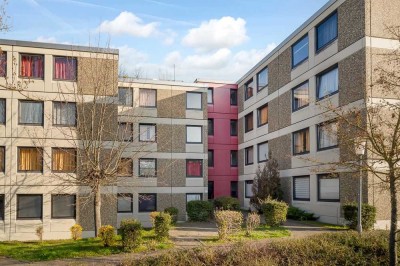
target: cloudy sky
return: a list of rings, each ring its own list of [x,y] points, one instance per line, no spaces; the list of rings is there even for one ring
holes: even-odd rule
[[[0,38],[22,40],[96,46],[109,46],[120,49],[120,64],[123,71],[128,74],[140,72],[143,78],[160,79],[173,79],[173,70],[175,65],[175,80],[192,81],[197,78],[204,78],[236,81],[270,51],[329,0],[85,0],[10,0],[6,11],[10,17],[11,31],[3,34]]]

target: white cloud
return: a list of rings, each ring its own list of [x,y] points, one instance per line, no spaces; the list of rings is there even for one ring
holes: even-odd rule
[[[38,37],[33,41],[37,42],[52,43],[57,43],[57,41],[55,37],[48,37],[40,36]]]
[[[202,23],[198,28],[194,28],[190,29],[187,35],[183,38],[182,43],[187,46],[194,48],[198,51],[202,52],[207,51],[217,50],[223,48],[228,48],[239,45],[248,39],[245,26],[246,22],[244,19],[240,18],[235,19],[229,16],[227,17],[223,17],[220,19],[212,19],[208,21]]]
[[[166,45],[172,45],[175,41],[175,39],[177,35],[177,33],[170,29],[167,29],[164,34],[164,38],[163,43]]]
[[[120,68],[121,72],[124,72],[129,75],[129,73],[133,73],[138,70],[136,69],[146,63],[148,59],[148,55],[133,48],[129,47],[126,45],[121,47],[117,47],[119,50],[119,60]]]
[[[100,25],[98,29],[101,32],[105,32],[114,35],[128,34],[137,37],[141,37],[145,38],[156,34],[157,30],[158,23],[154,22],[146,24],[138,17],[134,14],[130,12],[124,11],[119,14],[114,20],[108,21],[110,20],[103,21]]]

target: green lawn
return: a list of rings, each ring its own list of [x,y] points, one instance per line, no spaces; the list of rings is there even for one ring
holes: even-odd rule
[[[75,241],[71,240],[60,240],[37,242],[39,241],[23,242],[14,241],[10,242],[0,242],[0,256],[10,257],[11,258],[24,261],[43,261],[59,259],[74,258],[111,255],[114,254],[123,253],[120,235],[117,239],[115,246],[111,247],[103,247],[100,239],[92,238]],[[141,246],[137,248],[134,252],[141,252],[149,250],[153,250],[171,248],[174,244],[171,242],[157,242],[155,239],[154,230],[145,230],[143,233],[143,242]]]
[[[316,221],[297,221],[301,223],[308,224],[318,226],[329,229],[338,230],[349,230],[349,227],[345,225],[337,225],[325,223],[320,222]]]

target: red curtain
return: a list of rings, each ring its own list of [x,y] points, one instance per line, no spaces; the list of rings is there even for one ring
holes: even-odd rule
[[[74,58],[60,57],[56,57],[55,60],[54,71],[54,75],[55,79],[66,80],[75,80],[76,68],[76,59]]]
[[[43,56],[41,55],[22,55],[21,58],[21,76],[24,77],[43,78],[44,71],[44,67]]]
[[[188,161],[187,164],[187,175],[190,176],[201,176],[202,161]]]

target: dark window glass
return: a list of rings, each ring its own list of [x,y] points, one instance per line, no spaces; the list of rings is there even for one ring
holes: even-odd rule
[[[318,99],[322,99],[331,95],[337,92],[339,89],[338,69],[336,66],[335,68],[321,74],[317,76],[317,97]]]
[[[238,152],[237,150],[234,150],[230,151],[230,163],[231,167],[237,167],[238,165]]]
[[[213,88],[208,88],[207,95],[207,103],[209,104],[213,104]]]
[[[208,167],[213,167],[214,165],[214,151],[212,150],[208,150]]]
[[[254,157],[253,146],[250,147],[246,148],[245,149],[245,165],[250,165],[254,163]]]
[[[209,200],[214,199],[214,182],[212,181],[208,181],[208,198]]]
[[[253,112],[250,113],[245,116],[245,132],[248,132],[253,130]]]
[[[186,164],[186,176],[189,177],[201,177],[203,176],[202,165],[203,161],[200,159],[187,159]]]
[[[26,78],[28,78],[43,79],[44,75],[44,56],[42,55],[33,55],[21,54],[20,59],[20,76]]]
[[[214,134],[214,119],[208,119],[208,134],[209,136],[213,136]]]
[[[133,123],[119,122],[118,125],[118,139],[119,141],[128,142],[133,141]]]
[[[268,123],[268,105],[265,105],[257,109],[257,119],[258,125],[259,127],[264,125]]]
[[[119,161],[117,168],[117,176],[122,177],[131,177],[133,174],[133,162],[132,158],[120,158]]]
[[[19,104],[19,124],[43,125],[43,102],[31,101],[20,101]]]
[[[62,126],[75,126],[76,124],[76,103],[70,102],[53,102],[53,125]]]
[[[235,89],[231,89],[230,92],[230,104],[233,106],[237,106],[237,90]]]
[[[231,120],[230,123],[230,135],[233,136],[237,136],[238,134],[238,124],[237,120]]]
[[[257,91],[260,91],[268,85],[268,68],[265,68],[257,74]]]
[[[156,177],[157,175],[157,160],[155,159],[145,159],[141,158],[143,159],[139,159],[139,176],[142,177]]]
[[[52,218],[75,218],[76,202],[76,197],[77,196],[73,195],[59,194],[61,195],[52,195]]]
[[[318,52],[320,50],[329,44],[338,37],[338,16],[336,11],[334,14],[333,14],[316,27],[316,37],[317,41],[316,48]]]
[[[0,53],[0,77],[6,77],[7,75],[7,52],[4,52]]]
[[[76,80],[77,74],[77,59],[72,57],[62,57],[56,56],[58,57],[54,57],[54,79],[57,80],[63,80],[72,81]]]
[[[21,195],[17,195],[17,219],[42,219],[42,195],[23,195],[19,194]]]
[[[310,177],[308,176],[300,176],[298,177],[293,177],[293,198],[294,200],[298,200],[309,201],[310,199]]]
[[[238,196],[238,182],[236,181],[232,181],[230,182],[231,192],[231,197],[237,198]]]
[[[0,172],[5,172],[5,147],[3,146],[1,147],[0,148]]]
[[[300,109],[309,105],[309,85],[308,81],[300,85],[292,90],[292,110],[295,111]]]
[[[4,99],[0,99],[0,124],[5,124],[6,122],[6,100]]]
[[[4,194],[0,194],[0,220],[4,220],[5,208],[5,196]]]
[[[254,92],[254,85],[255,85],[253,81],[253,79],[252,79],[246,83],[245,86],[245,91],[244,89],[245,96],[245,100],[246,100],[252,97]]]
[[[309,51],[309,40],[308,35],[306,35],[300,40],[292,46],[292,65],[293,69],[295,67],[307,59],[308,59]]]
[[[117,212],[120,213],[132,213],[133,211],[133,194],[127,193],[119,194],[118,193],[117,204]]]
[[[152,212],[157,210],[157,194],[139,194],[139,212]]]
[[[125,106],[133,106],[133,90],[132,88],[120,87],[119,86],[118,91],[119,104]]]
[[[310,151],[310,143],[309,128],[307,128],[293,133],[293,154],[295,155],[307,153]]]
[[[268,142],[264,142],[257,145],[258,153],[258,162],[264,162],[268,160],[269,151],[268,146]]]

